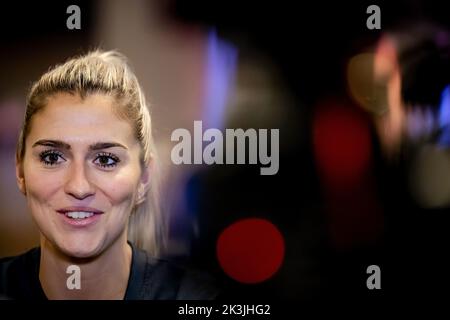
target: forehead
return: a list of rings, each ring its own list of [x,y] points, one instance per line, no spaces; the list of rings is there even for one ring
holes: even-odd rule
[[[102,94],[92,94],[83,99],[77,95],[73,95],[66,93],[59,93],[48,98],[45,106],[32,117],[29,137],[31,140],[44,139],[57,139],[65,141],[69,143],[84,142],[90,143],[101,141],[114,141],[125,144],[130,145],[137,143],[131,124],[126,120],[118,117],[114,109],[115,102],[113,98]]]

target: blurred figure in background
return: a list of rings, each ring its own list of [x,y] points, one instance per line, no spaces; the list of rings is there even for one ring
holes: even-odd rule
[[[382,33],[372,53],[365,53],[355,57],[350,61],[347,72],[349,83],[349,92],[354,99],[373,119],[380,148],[376,167],[377,187],[386,220],[384,255],[390,288],[409,295],[422,294],[428,290],[434,290],[442,285],[444,275],[448,267],[442,254],[449,241],[446,229],[449,221],[450,199],[450,159],[448,155],[449,92],[450,76],[450,34],[447,28],[428,22],[406,22]]]

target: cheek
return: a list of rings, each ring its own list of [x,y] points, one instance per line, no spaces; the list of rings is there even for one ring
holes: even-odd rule
[[[61,189],[62,185],[63,178],[61,174],[57,172],[52,172],[36,168],[29,167],[25,166],[24,168],[25,186],[27,194],[27,198],[31,200],[30,198],[41,201],[47,201]]]
[[[98,189],[108,198],[112,205],[132,205],[134,201],[138,184],[139,178],[135,173],[129,170],[124,170],[112,176],[104,175],[98,177],[97,184]]]

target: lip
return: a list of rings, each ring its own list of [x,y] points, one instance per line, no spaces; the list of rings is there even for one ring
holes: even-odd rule
[[[70,207],[64,207],[55,211],[60,214],[60,216],[65,223],[75,227],[86,227],[95,224],[101,217],[104,212],[100,210],[91,207],[77,206]],[[74,219],[67,216],[66,215],[67,212],[72,212],[74,211],[78,211],[91,212],[95,214],[90,217],[79,219]]]
[[[58,213],[62,213],[64,214],[68,212],[81,211],[88,212],[92,212],[95,214],[101,214],[104,212],[102,211],[91,207],[79,206],[73,206],[69,207],[65,207],[57,210]]]

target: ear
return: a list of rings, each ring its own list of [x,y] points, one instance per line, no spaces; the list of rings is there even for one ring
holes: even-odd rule
[[[145,201],[147,193],[150,187],[151,176],[152,170],[152,162],[151,162],[146,166],[144,167],[140,178],[138,189],[138,193],[137,198],[136,205],[138,205]]]
[[[16,180],[20,191],[25,195],[26,195],[26,186],[23,169],[23,163],[16,160]]]

